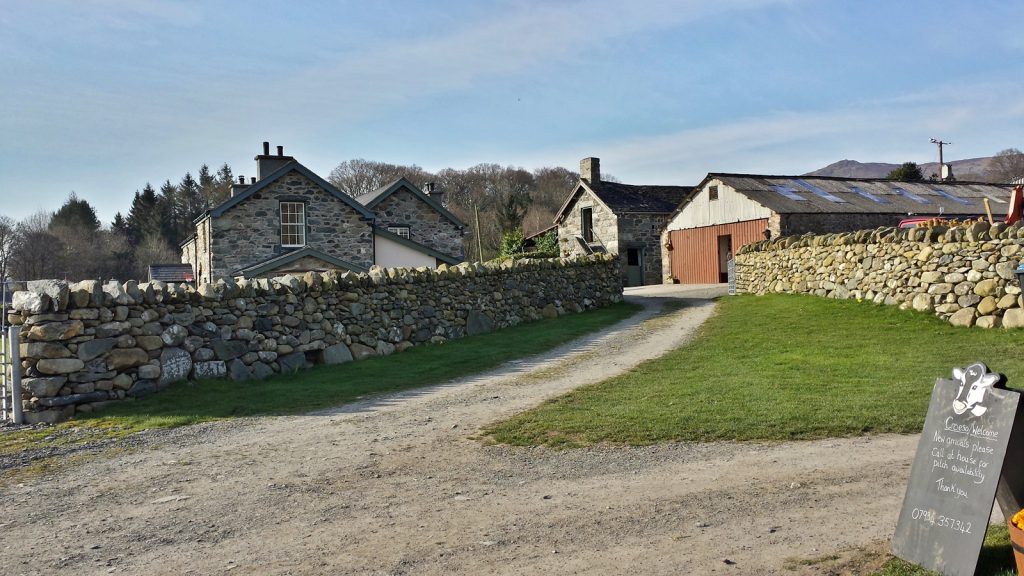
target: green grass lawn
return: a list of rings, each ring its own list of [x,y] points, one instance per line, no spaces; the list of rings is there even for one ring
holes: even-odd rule
[[[525,445],[575,446],[606,442],[639,445],[667,441],[810,439],[880,432],[913,433],[921,429],[935,378],[951,378],[951,368],[979,360],[1024,388],[1024,363],[1019,362],[1024,346],[1024,332],[955,328],[933,316],[885,306],[796,295],[734,296],[719,300],[719,310],[692,343],[621,376],[576,390],[490,428],[486,432],[497,442]]]
[[[450,341],[443,344],[417,347],[399,354],[333,366],[321,366],[294,374],[273,377],[263,381],[234,382],[221,380],[179,383],[159,394],[135,401],[117,403],[105,410],[51,428],[0,434],[0,454],[51,444],[58,445],[126,435],[144,429],[173,427],[205,421],[241,416],[299,414],[349,403],[366,396],[427,386],[486,371],[511,360],[546,352],[557,346],[615,323],[636,313],[641,308],[633,304],[620,303],[597,310],[529,323],[483,335]],[[74,429],[74,434],[55,433],[63,429]]]

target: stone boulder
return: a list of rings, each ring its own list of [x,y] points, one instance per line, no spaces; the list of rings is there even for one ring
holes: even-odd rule
[[[20,344],[20,352],[22,358],[67,358],[72,356],[70,350],[63,344],[52,342],[30,342]]]
[[[178,346],[182,344],[189,334],[188,330],[183,326],[178,324],[174,324],[165,329],[160,336],[166,346]]]
[[[354,360],[352,353],[345,344],[338,344],[328,347],[321,351],[320,358],[321,363],[329,365],[334,365],[349,362]]]
[[[282,373],[292,373],[306,368],[307,364],[305,354],[301,352],[296,352],[278,357],[278,361]]]
[[[23,379],[21,383],[23,390],[27,391],[32,397],[50,397],[55,396],[67,381],[66,377],[53,376],[55,377],[29,378]]]
[[[196,380],[224,378],[227,374],[227,367],[225,362],[220,360],[214,360],[203,362],[197,362],[193,364],[192,378]]]
[[[466,320],[466,333],[470,336],[487,333],[494,330],[494,320],[488,315],[478,310],[473,309],[469,311]]]
[[[358,343],[352,343],[349,347],[353,357],[356,360],[361,360],[376,356],[377,354],[374,348]]]
[[[193,362],[189,353],[183,349],[177,348],[166,348],[161,352],[160,359],[160,365],[161,373],[159,381],[160,384],[169,384],[177,381],[186,380],[191,372],[193,367]]]
[[[248,352],[248,343],[238,340],[232,340],[216,339],[211,342],[211,346],[217,358],[223,361],[229,361],[239,357]]]
[[[84,330],[84,324],[78,320],[72,320],[63,322],[51,322],[32,326],[27,335],[29,340],[46,341],[67,340],[75,337],[81,334]]]
[[[12,297],[12,308],[19,311],[30,314],[41,314],[50,310],[51,300],[46,294],[26,291],[16,291]]]
[[[90,340],[79,344],[77,354],[80,359],[86,362],[105,354],[115,347],[117,340],[113,338],[97,338],[99,339]]]
[[[122,371],[129,368],[140,366],[149,362],[149,356],[147,352],[140,348],[126,348],[124,349],[115,349],[108,353],[106,359],[109,369],[115,371]]]
[[[82,370],[85,366],[84,362],[76,358],[62,358],[58,359],[42,359],[37,362],[36,369],[39,373],[47,375],[56,375],[71,374]]]
[[[70,300],[70,293],[68,283],[63,280],[48,279],[50,280],[32,280],[27,282],[27,290],[31,292],[44,294],[50,299],[53,311],[61,311],[66,309]]]

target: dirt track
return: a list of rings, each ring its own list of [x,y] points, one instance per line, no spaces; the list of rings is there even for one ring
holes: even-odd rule
[[[708,290],[657,287],[631,293],[648,307],[643,314],[597,336],[485,375],[415,392],[373,399],[331,412],[299,417],[263,418],[213,424],[150,435],[139,450],[102,458],[26,484],[12,487],[0,493],[0,566],[9,574],[520,574],[721,574],[828,573],[835,562],[812,561],[860,546],[881,549],[893,530],[917,437],[887,436],[767,445],[744,443],[674,444],[640,448],[610,446],[576,450],[487,446],[472,438],[479,428],[572,388],[608,377],[682,344],[713,311]],[[692,306],[659,317],[661,298],[687,297]]]

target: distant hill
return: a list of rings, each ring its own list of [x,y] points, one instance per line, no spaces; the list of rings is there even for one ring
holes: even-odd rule
[[[893,169],[898,168],[901,164],[879,163],[864,163],[853,160],[842,160],[806,174],[810,176],[828,176],[854,178],[885,178]],[[958,180],[985,180],[988,175],[988,164],[991,157],[977,158],[951,161],[954,175]],[[922,174],[927,178],[938,173],[938,162],[920,164]]]

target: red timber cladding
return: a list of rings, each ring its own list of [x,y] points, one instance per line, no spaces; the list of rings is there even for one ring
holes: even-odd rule
[[[748,221],[690,229],[670,231],[670,239],[673,249],[670,253],[672,275],[684,284],[702,284],[717,283],[721,282],[718,248],[718,238],[724,236],[731,236],[732,252],[747,244],[764,239],[763,232],[768,226],[767,218]]]

